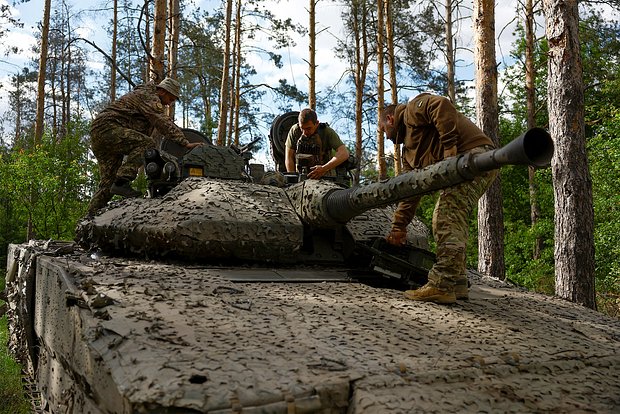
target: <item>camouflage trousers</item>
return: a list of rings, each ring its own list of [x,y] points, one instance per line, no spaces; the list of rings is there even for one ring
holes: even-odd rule
[[[93,214],[99,209],[105,206],[112,197],[110,190],[111,186],[116,182],[117,178],[122,178],[130,182],[136,178],[138,170],[143,164],[145,149],[155,148],[156,144],[153,138],[139,132],[113,124],[101,124],[93,123],[91,130],[91,145],[93,153],[97,159],[100,173],[100,180],[98,189],[91,200],[88,207],[88,214]]]
[[[436,245],[436,262],[428,273],[429,284],[441,288],[452,288],[456,282],[466,280],[466,250],[468,238],[469,220],[479,199],[486,191],[497,176],[498,170],[492,170],[478,176],[473,180],[461,183],[455,186],[440,190],[438,199],[433,212],[432,229]],[[471,153],[481,153],[487,150],[486,146],[472,149]]]
[[[497,176],[498,171],[494,170],[485,173],[472,180],[439,191],[439,196],[433,212],[432,225],[432,230],[436,245],[436,260],[428,275],[428,279],[430,284],[440,288],[451,288],[457,283],[466,283],[466,250],[468,238],[469,220],[479,199],[485,192]],[[392,228],[406,226],[415,212],[422,196],[417,196],[405,201],[407,208],[407,215],[399,215],[397,210]],[[488,151],[490,147],[485,146],[471,149],[472,154]]]

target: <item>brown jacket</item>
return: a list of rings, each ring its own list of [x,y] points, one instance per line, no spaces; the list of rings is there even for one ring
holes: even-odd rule
[[[488,137],[471,121],[462,114],[458,112],[450,100],[444,97],[424,93],[417,96],[406,104],[399,105],[394,109],[395,125],[398,129],[397,142],[403,142],[403,170],[408,171],[425,167],[440,161],[444,159],[444,150],[449,149],[456,145],[457,154],[468,152],[474,148],[486,145],[494,146],[492,140]],[[400,202],[393,218],[393,229],[404,231],[415,215],[421,196]]]
[[[417,96],[407,104],[398,105],[395,110],[395,125],[398,129],[398,141],[403,143],[403,162],[405,170],[422,168],[435,163],[444,159],[443,154],[445,150],[456,146],[458,154],[464,153],[476,147],[487,145],[493,146],[492,141],[471,121],[462,114],[458,112],[450,100],[444,97],[424,93]]]

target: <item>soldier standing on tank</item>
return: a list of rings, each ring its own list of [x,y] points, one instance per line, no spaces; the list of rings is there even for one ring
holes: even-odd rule
[[[349,152],[337,134],[328,124],[319,122],[316,112],[310,108],[306,108],[299,113],[298,120],[298,124],[293,125],[290,130],[287,137],[286,144],[285,164],[288,172],[296,172],[296,154],[307,154],[314,157],[314,159],[307,178],[318,179],[331,171],[344,162],[349,159]],[[332,157],[332,150],[336,153]]]
[[[448,158],[464,153],[481,153],[494,148],[493,142],[472,122],[457,110],[449,99],[427,93],[422,93],[406,104],[389,105],[384,110],[379,124],[389,140],[403,145],[403,170],[408,171],[422,168]],[[433,214],[432,229],[436,245],[436,261],[428,275],[428,283],[419,289],[405,291],[405,297],[412,300],[447,304],[453,303],[458,299],[468,299],[468,291],[466,271],[466,248],[469,219],[479,199],[491,184],[497,175],[497,170],[492,170],[481,175],[470,181],[440,190]],[[407,227],[415,215],[421,196],[417,196],[400,202],[393,218],[391,231],[386,239],[390,244],[401,246],[406,243]]]
[[[180,84],[172,78],[166,78],[158,84],[148,83],[137,87],[106,107],[96,116],[91,125],[91,148],[98,162],[100,173],[99,187],[89,204],[87,214],[94,215],[98,209],[104,207],[114,194],[126,197],[137,197],[142,194],[131,187],[131,183],[136,177],[139,168],[143,163],[145,149],[156,148],[156,142],[151,136],[155,129],[166,138],[188,149],[201,145],[200,143],[190,143],[179,128],[165,112],[165,107],[179,98]]]

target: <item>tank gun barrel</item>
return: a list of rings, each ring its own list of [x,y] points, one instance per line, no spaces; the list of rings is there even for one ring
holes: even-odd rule
[[[529,165],[537,167],[547,167],[553,155],[553,142],[547,131],[541,128],[532,128],[502,148],[476,154],[467,153],[438,162],[423,169],[411,171],[383,181],[347,189],[334,189],[328,190],[318,186],[317,197],[311,202],[319,207],[319,211],[304,206],[300,211],[305,213],[315,210],[310,214],[299,214],[306,223],[319,226],[331,226],[344,223],[370,209],[395,203],[408,198],[425,194],[470,180],[483,173],[507,165]],[[310,197],[304,197],[304,202],[310,202]]]

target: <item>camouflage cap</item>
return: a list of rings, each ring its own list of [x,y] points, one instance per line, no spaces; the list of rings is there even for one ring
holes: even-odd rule
[[[161,82],[156,86],[163,89],[168,92],[174,96],[178,99],[180,98],[180,85],[178,81],[169,77],[164,78]]]

